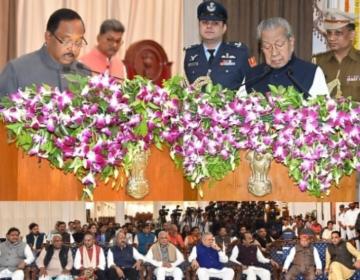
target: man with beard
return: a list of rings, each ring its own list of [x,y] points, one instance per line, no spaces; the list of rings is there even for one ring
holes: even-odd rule
[[[75,243],[79,244],[83,242],[84,234],[81,224],[82,223],[78,220],[74,220],[74,232],[71,234]]]
[[[225,252],[228,257],[230,253],[229,248],[230,250],[230,245],[232,241],[230,236],[228,235],[226,227],[222,226],[221,226],[218,232],[218,235],[215,236],[215,240],[216,244],[220,247],[223,252]]]
[[[68,247],[63,244],[62,236],[59,234],[54,234],[52,237],[52,244],[42,250],[36,262],[37,265],[40,270],[39,275],[39,280],[49,280],[54,277],[61,277],[64,279],[71,279],[70,272],[73,266],[73,260],[72,256],[71,251]]]
[[[348,242],[344,241],[340,236],[340,231],[333,231],[331,235],[331,244],[329,244],[326,253],[326,265],[325,270],[329,277],[327,278],[330,280],[348,279],[354,274],[355,270],[360,268],[360,252],[353,246]],[[356,262],[352,261],[355,257]]]
[[[47,84],[54,87],[58,87],[62,91],[68,88],[68,84],[64,75],[70,73],[75,73],[83,75],[90,75],[89,71],[82,68],[76,60],[82,47],[87,44],[84,37],[85,31],[84,23],[79,15],[73,10],[63,8],[56,11],[49,17],[45,34],[45,42],[41,49],[11,61],[6,65],[3,71],[0,75],[0,97],[17,91],[20,88],[24,90],[25,86]]]
[[[34,254],[34,256],[38,256],[43,246],[46,242],[46,238],[45,233],[40,233],[39,229],[39,225],[35,223],[31,223],[29,226],[29,231],[30,231],[28,235],[26,235],[26,242],[31,248]]]
[[[126,278],[131,280],[135,280],[139,278],[139,272],[142,267],[142,263],[145,257],[142,255],[133,247],[126,242],[126,237],[123,231],[119,231],[116,236],[116,245],[111,248],[108,252],[107,258],[107,262],[109,270],[109,279],[113,280]]]
[[[119,21],[115,19],[108,19],[103,22],[100,27],[100,31],[97,37],[98,44],[91,51],[80,58],[80,61],[84,63],[87,67],[95,72],[102,73],[107,71],[110,76],[117,78],[122,79],[126,78],[126,71],[125,67],[123,63],[116,55],[120,48],[123,43],[123,35],[125,31],[123,24]]]
[[[25,266],[30,264],[34,261],[34,257],[30,247],[24,242],[20,241],[20,232],[17,228],[12,227],[8,231],[6,235],[6,241],[0,244],[0,279],[5,278],[10,278],[13,280],[24,280],[24,271]]]
[[[40,233],[39,229],[39,225],[35,223],[31,223],[29,226],[29,234],[26,235],[26,242],[30,247],[31,248],[34,255],[35,258],[39,255],[42,248],[46,243],[46,238],[45,233]],[[33,263],[26,267],[25,270],[25,277],[26,279],[30,279],[31,275],[33,275],[37,273],[37,268],[35,262],[33,262]]]
[[[95,244],[95,239],[92,233],[87,232],[84,236],[83,241],[84,245],[78,248],[75,256],[74,263],[74,268],[80,271],[80,276],[84,279],[94,279],[95,275],[98,280],[106,280],[105,271],[106,261],[103,249],[99,246]]]

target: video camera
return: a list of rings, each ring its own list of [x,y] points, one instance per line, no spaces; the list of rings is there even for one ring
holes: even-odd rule
[[[184,210],[180,209],[180,205],[177,205],[175,209],[173,210],[172,211],[171,215],[170,215],[172,223],[176,224],[178,225],[180,217],[181,217],[181,212]]]
[[[168,210],[164,204],[159,211],[159,215],[160,217],[164,217],[168,215],[169,211],[169,208]]]

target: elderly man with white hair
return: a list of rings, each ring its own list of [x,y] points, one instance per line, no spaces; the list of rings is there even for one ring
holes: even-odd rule
[[[214,277],[226,280],[232,280],[234,276],[234,270],[228,267],[224,267],[224,263],[228,262],[228,258],[226,255],[215,242],[214,236],[210,233],[203,233],[201,241],[195,246],[194,246],[189,257],[189,261],[193,270],[197,269],[197,275],[200,280],[207,280],[211,277]]]
[[[42,250],[37,260],[36,259],[36,264],[40,270],[39,276],[39,280],[49,280],[55,278],[58,280],[68,280],[72,279],[70,272],[73,266],[73,260],[71,250],[63,244],[63,240],[61,234],[53,234],[52,239],[52,244]]]
[[[172,276],[176,280],[181,280],[183,276],[182,270],[178,267],[184,260],[183,254],[172,244],[169,242],[169,238],[168,233],[164,231],[160,231],[158,235],[158,241],[150,247],[146,256],[146,260],[150,263],[156,267],[154,273],[157,280],[164,280],[166,276]]]
[[[295,38],[291,27],[288,21],[283,18],[278,17],[274,17],[261,21],[257,28],[257,36],[266,62],[251,68],[246,78],[246,91],[249,93],[253,91],[260,92],[264,94],[270,91],[269,85],[282,86],[286,87],[293,86],[297,91],[302,92],[304,99],[318,95],[329,95],[327,85],[323,71],[319,66],[310,63],[296,57],[294,53],[295,43]]]

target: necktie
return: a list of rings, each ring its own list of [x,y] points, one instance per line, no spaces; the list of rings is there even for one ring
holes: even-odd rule
[[[208,60],[209,65],[211,65],[214,59],[214,55],[215,49],[209,49],[207,50],[210,55],[209,59]]]

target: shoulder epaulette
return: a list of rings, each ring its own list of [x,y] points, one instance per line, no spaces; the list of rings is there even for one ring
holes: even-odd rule
[[[319,53],[313,55],[311,60],[313,64],[317,64],[318,59],[325,57],[328,55],[331,55],[331,51],[328,51]]]
[[[250,67],[252,68],[256,66],[257,66],[257,62],[255,57],[253,56],[249,58],[248,57],[248,62]]]
[[[196,47],[200,45],[198,44],[194,44],[187,47],[184,47],[183,50],[186,51]]]
[[[331,53],[331,51],[327,51],[325,52],[321,52],[313,55],[312,57],[320,57],[325,56]]]
[[[226,44],[230,46],[237,47],[238,48],[242,48],[240,47],[244,46],[242,42],[227,42]]]

